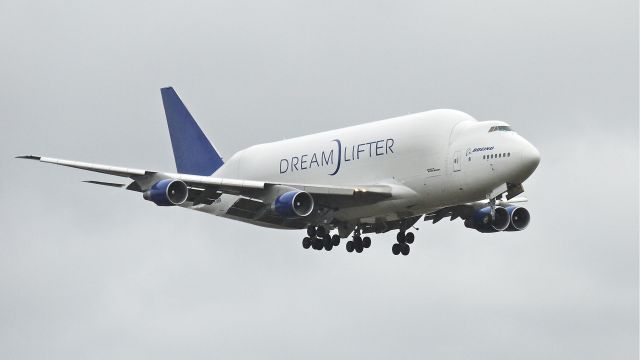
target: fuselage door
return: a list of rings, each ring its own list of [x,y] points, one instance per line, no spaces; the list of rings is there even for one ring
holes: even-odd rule
[[[461,170],[461,152],[459,151],[455,151],[453,157],[453,172],[457,172]]]

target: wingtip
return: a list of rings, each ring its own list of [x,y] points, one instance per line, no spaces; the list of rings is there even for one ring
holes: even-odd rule
[[[38,162],[41,158],[40,156],[26,155],[20,155],[22,156],[17,156],[14,158],[21,159],[38,160]]]

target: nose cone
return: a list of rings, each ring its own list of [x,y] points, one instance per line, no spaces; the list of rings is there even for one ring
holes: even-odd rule
[[[524,141],[521,154],[521,158],[520,171],[521,181],[523,181],[531,175],[536,169],[540,162],[540,152],[533,145],[526,141]]]
[[[532,144],[522,138],[522,142],[520,144],[520,161],[514,165],[513,169],[515,170],[510,181],[514,183],[521,183],[531,176],[536,169],[540,163],[540,152]]]

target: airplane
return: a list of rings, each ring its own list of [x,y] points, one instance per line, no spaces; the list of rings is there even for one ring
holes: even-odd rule
[[[436,223],[444,218],[463,220],[464,226],[485,233],[525,230],[530,222],[530,212],[519,204],[527,200],[517,196],[523,193],[523,182],[531,176],[540,162],[540,152],[503,121],[479,121],[464,112],[447,109],[432,110],[249,147],[236,153],[225,161],[203,132],[173,88],[160,89],[177,170],[175,173],[128,168],[29,155],[16,157],[128,178],[131,183],[117,183],[90,180],[86,183],[122,188],[141,193],[143,198],[160,206],[177,206],[269,228],[307,230],[302,242],[303,248],[330,251],[346,238],[346,251],[360,253],[371,246],[371,234],[397,232],[391,251],[395,255],[408,255],[415,236],[411,231],[420,219]]]

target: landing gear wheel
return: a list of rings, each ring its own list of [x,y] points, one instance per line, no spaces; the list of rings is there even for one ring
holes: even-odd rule
[[[302,245],[304,249],[308,249],[311,245],[311,239],[308,237],[304,237],[302,241]]]
[[[407,256],[410,252],[410,247],[407,243],[401,245],[401,249],[400,250],[403,256]]]
[[[312,240],[312,245],[313,249],[317,250],[321,250],[323,247],[323,243],[321,239],[316,238]]]
[[[356,243],[354,247],[355,247],[355,250],[357,253],[361,253],[363,251],[363,247],[362,242],[361,240],[360,242]]]
[[[325,234],[322,239],[323,246],[326,248],[329,248],[327,247],[332,246],[332,240],[330,235],[326,234]]]
[[[326,233],[326,229],[322,226],[318,226],[316,230],[316,235],[319,237],[324,237],[324,236]]]
[[[332,245],[335,246],[339,246],[340,242],[340,236],[338,235],[334,235],[331,237]]]
[[[354,248],[354,246],[353,241],[347,241],[346,246],[346,250],[349,252],[353,252]]]
[[[316,229],[315,227],[310,225],[310,226],[307,227],[307,234],[310,238],[314,238],[316,235]]]
[[[405,242],[408,244],[412,244],[414,241],[415,237],[413,233],[411,232],[409,232],[405,234]]]
[[[367,236],[362,239],[363,247],[365,248],[369,248],[371,245],[371,238]]]
[[[405,241],[405,233],[403,231],[399,231],[397,235],[397,242],[400,243],[404,243]]]
[[[400,253],[400,244],[398,243],[394,243],[392,247],[392,253],[395,255],[399,255]]]
[[[329,245],[324,245],[324,249],[327,251],[331,251],[333,247],[333,245],[331,244],[327,244]]]
[[[360,236],[356,235],[353,238],[354,246],[356,246],[357,247],[358,245],[362,247],[362,238]]]

